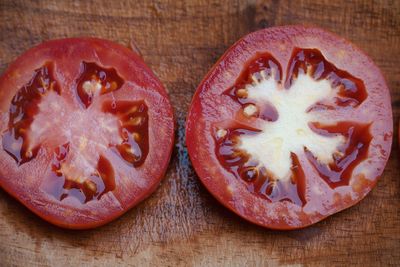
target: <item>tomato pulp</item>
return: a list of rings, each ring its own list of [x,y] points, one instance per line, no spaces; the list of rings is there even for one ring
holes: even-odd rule
[[[198,87],[191,104],[187,121],[186,136],[188,151],[194,167],[201,181],[212,194],[225,206],[247,220],[262,226],[275,229],[294,229],[308,226],[357,203],[374,187],[385,166],[390,153],[393,127],[390,94],[382,74],[369,57],[351,43],[333,34],[314,27],[285,26],[261,30],[247,35],[232,46],[213,67]]]
[[[0,186],[42,218],[61,227],[80,229],[95,227],[106,223],[121,215],[153,192],[165,173],[172,152],[174,127],[173,111],[164,87],[138,55],[126,48],[106,40],[91,38],[75,38],[49,41],[29,50],[12,63],[0,79],[0,101],[2,144],[0,155]]]

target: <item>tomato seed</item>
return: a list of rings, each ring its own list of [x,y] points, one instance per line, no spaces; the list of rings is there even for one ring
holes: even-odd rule
[[[96,184],[93,181],[87,180],[84,183],[84,184],[88,189],[94,193],[96,193],[97,189],[97,188]]]
[[[247,98],[248,94],[248,91],[245,89],[240,89],[236,91],[236,93],[237,97],[242,98]]]
[[[226,136],[227,132],[225,129],[218,129],[217,132],[217,137],[218,139],[222,138]]]
[[[246,167],[241,173],[241,177],[246,181],[250,182],[256,180],[258,177],[259,173],[257,168],[255,167]]]
[[[256,106],[252,104],[248,104],[248,106],[247,104],[243,110],[243,113],[248,117],[250,117],[254,115],[255,115],[258,110]]]
[[[133,132],[132,134],[132,138],[137,142],[139,142],[141,138],[140,139],[140,134],[136,132]]]

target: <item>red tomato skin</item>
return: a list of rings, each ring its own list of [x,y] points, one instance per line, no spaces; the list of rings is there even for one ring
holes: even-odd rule
[[[30,172],[34,175],[41,172],[41,168],[31,164],[46,164],[49,160],[49,155],[44,154],[37,157],[33,163],[25,163],[20,171],[14,160],[2,150],[0,154],[0,187],[41,218],[59,227],[70,229],[89,229],[101,226],[114,220],[148,197],[154,192],[166,173],[171,156],[174,142],[175,122],[174,113],[164,86],[138,55],[126,47],[104,39],[86,37],[82,38],[71,38],[47,41],[28,50],[12,62],[0,78],[0,112],[7,115],[7,119],[2,119],[0,126],[3,132],[8,120],[9,103],[16,91],[3,89],[19,88],[29,80],[34,69],[39,68],[46,60],[61,59],[64,64],[64,70],[68,70],[69,74],[57,73],[57,78],[66,78],[60,81],[61,84],[70,82],[78,75],[80,61],[87,60],[114,67],[128,82],[135,83],[135,88],[141,88],[134,91],[132,86],[128,84],[121,95],[128,96],[127,100],[132,100],[128,97],[143,98],[150,103],[149,108],[153,122],[157,116],[156,112],[161,112],[163,116],[156,129],[149,129],[149,133],[151,145],[147,159],[137,172],[124,173],[124,181],[118,181],[125,184],[127,188],[121,188],[122,184],[114,190],[120,199],[109,200],[102,199],[75,207],[65,205],[56,200],[50,198],[37,189],[44,177],[29,177],[25,176]],[[134,180],[138,174],[147,173],[148,183],[144,188],[139,187]],[[158,155],[150,149],[157,146],[163,149]],[[18,173],[25,178],[20,181],[15,180]],[[155,112],[151,110],[157,102],[159,106]],[[157,131],[164,134],[160,137],[156,136]],[[72,58],[79,54],[84,58]],[[68,57],[72,57],[70,66]]]
[[[190,158],[194,168],[202,183],[208,190],[221,204],[249,222],[271,229],[280,230],[290,230],[303,228],[309,226],[358,203],[372,190],[383,171],[390,154],[392,142],[393,126],[390,94],[384,78],[380,70],[366,54],[347,40],[333,33],[311,26],[292,25],[275,27],[261,30],[248,34],[239,40],[226,51],[210,70],[198,87],[190,105],[186,122],[186,142]],[[364,80],[369,97],[364,104],[374,102],[368,109],[377,115],[375,119],[380,122],[372,127],[371,132],[376,139],[371,143],[370,154],[378,155],[371,164],[368,177],[360,175],[356,183],[323,193],[329,194],[330,198],[320,199],[329,205],[325,208],[311,214],[298,207],[280,202],[274,203],[266,203],[253,195],[240,186],[235,177],[223,168],[215,157],[213,141],[210,125],[215,121],[232,118],[238,106],[226,106],[219,96],[226,90],[234,84],[236,79],[242,71],[242,66],[257,53],[269,52],[280,62],[284,75],[283,82],[286,78],[286,67],[294,47],[307,48],[316,48],[323,52],[324,56],[337,67],[348,71]],[[224,106],[225,118],[217,108],[213,109],[209,106]],[[353,60],[354,54],[358,60]],[[346,58],[349,53],[353,56]],[[372,69],[369,73],[366,69]],[[311,177],[314,181],[317,177]]]

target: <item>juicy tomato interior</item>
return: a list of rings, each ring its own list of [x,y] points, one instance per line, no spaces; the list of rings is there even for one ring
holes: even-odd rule
[[[390,100],[387,87],[383,99],[389,111],[380,112],[386,124],[378,130],[374,125],[376,119],[368,111],[378,112],[376,92],[370,93],[367,87],[375,88],[375,83],[364,77],[355,75],[361,71],[345,65],[335,57],[330,57],[334,62],[327,59],[324,53],[340,55],[347,48],[325,44],[311,48],[309,42],[313,37],[306,34],[313,29],[302,29],[298,37],[291,28],[282,28],[284,36],[292,34],[297,43],[269,43],[269,39],[263,39],[263,30],[245,38],[250,50],[254,49],[252,56],[234,57],[241,54],[241,40],[224,55],[199,87],[192,104],[187,124],[188,148],[195,168],[206,187],[225,205],[246,219],[267,227],[285,229],[304,227],[357,202],[365,195],[380,174],[368,174],[360,176],[360,167],[373,157],[377,144],[372,144],[378,133],[379,137],[391,133],[390,122]],[[218,170],[211,174],[207,166],[211,160],[201,160],[202,149],[197,148],[200,139],[214,150],[204,151],[204,155],[209,154],[217,161]],[[381,156],[378,169],[381,173],[388,155],[384,150],[391,149],[388,140],[382,138],[379,142]],[[366,189],[363,196],[355,191],[353,186],[364,179],[372,181],[363,185]],[[325,32],[318,30],[320,35],[338,39]],[[234,82],[224,77],[234,77],[232,73],[237,74]],[[223,82],[213,83],[221,75]],[[362,54],[350,57],[366,57]],[[377,85],[383,79],[378,76]],[[343,46],[350,45],[335,41]],[[300,43],[296,38],[304,38]],[[362,177],[356,182],[354,177]],[[196,139],[199,132],[202,136]],[[345,201],[340,198],[352,199]],[[225,71],[230,74],[224,76]]]
[[[36,193],[40,198],[67,208],[78,214],[77,218],[63,218],[68,224],[60,223],[63,217],[52,210],[38,211],[33,207],[27,206],[46,219],[62,226],[73,228],[86,228],[102,224],[114,218],[152,191],[164,173],[171,153],[173,133],[173,121],[171,109],[162,86],[153,75],[133,53],[107,42],[104,46],[110,46],[120,52],[121,61],[126,61],[135,67],[136,72],[129,73],[133,67],[129,66],[122,70],[118,62],[114,67],[112,61],[105,65],[101,61],[72,58],[75,70],[64,69],[57,56],[52,60],[47,60],[38,68],[31,69],[31,77],[20,88],[12,88],[15,92],[9,103],[7,124],[2,139],[3,152],[14,161],[14,171],[17,175],[28,165],[38,165],[44,156],[48,165],[42,165],[44,176],[35,178],[41,181]],[[97,50],[97,54],[109,53],[106,47],[101,47],[102,41],[95,39],[82,40],[78,39],[59,41],[61,46],[83,46],[88,50]],[[152,109],[158,100],[151,99],[151,94],[156,94],[164,100],[162,104],[166,119],[165,123],[157,124]],[[160,164],[154,164],[154,156],[148,160],[152,140],[162,150]],[[108,211],[101,200],[112,193],[120,210]],[[134,188],[136,175],[143,175],[148,182],[140,188]],[[149,136],[154,131],[164,132],[165,136],[158,143]],[[152,172],[155,177],[146,177],[146,170],[153,164],[160,167]],[[96,213],[106,212],[98,218],[89,218],[85,213],[87,209]],[[10,177],[2,173],[2,183],[7,191]],[[138,81],[138,70],[149,75],[148,80]],[[116,189],[124,185],[128,187],[122,189],[128,196],[120,197]],[[39,51],[49,49],[58,50],[53,44],[43,45]],[[131,180],[132,196],[129,195],[129,183],[120,181],[124,178]],[[148,90],[143,94],[135,98],[135,90]],[[131,87],[134,82],[144,82],[144,86]],[[89,209],[86,204],[96,205]],[[9,192],[15,190],[11,184]],[[26,60],[26,54],[20,61]],[[59,80],[65,75],[65,80]],[[6,74],[3,79],[10,77]],[[23,176],[19,179],[28,179]],[[0,89],[5,90],[4,85]]]
[[[285,180],[275,177],[273,173],[268,172],[268,166],[264,166],[245,151],[238,148],[237,143],[241,142],[239,136],[258,134],[256,132],[238,128],[229,128],[222,131],[229,131],[229,135],[216,142],[216,152],[221,165],[246,182],[249,190],[270,201],[289,201],[303,207],[306,203],[305,192],[305,176],[295,152],[290,151],[291,167],[290,179]],[[314,81],[327,79],[332,87],[338,88],[337,96],[335,96],[332,104],[316,103],[307,109],[307,113],[317,109],[332,109],[350,106],[356,106],[362,103],[367,97],[364,84],[360,79],[354,77],[348,73],[335,67],[322,56],[321,52],[316,49],[305,49],[295,48],[288,68],[288,75],[290,79],[280,90],[290,90],[291,86],[299,75],[309,75]],[[348,185],[353,169],[358,163],[366,158],[371,137],[368,127],[355,122],[345,121],[330,125],[322,125],[316,122],[309,125],[314,132],[322,136],[343,135],[346,139],[346,143],[339,148],[333,156],[334,161],[328,164],[320,163],[316,157],[305,146],[304,148],[310,160],[321,176],[332,187],[343,185]],[[246,86],[272,79],[279,82],[283,72],[278,62],[269,54],[258,54],[247,63],[233,86],[224,92],[242,105],[244,116],[258,118],[273,123],[279,121],[279,115],[275,107],[269,102],[254,103],[249,97]]]

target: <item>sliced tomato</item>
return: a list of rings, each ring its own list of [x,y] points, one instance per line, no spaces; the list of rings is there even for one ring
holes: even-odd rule
[[[215,65],[198,87],[191,104],[187,121],[186,136],[188,151],[195,170],[205,186],[222,204],[242,217],[256,224],[273,229],[293,229],[308,226],[357,203],[373,188],[382,172],[390,154],[393,127],[390,94],[382,74],[372,60],[351,43],[333,34],[317,28],[298,26],[286,26],[262,30],[249,34],[232,46]]]
[[[2,144],[0,155],[0,186],[42,218],[61,227],[80,229],[95,227],[109,222],[122,214],[152,193],[164,175],[171,155],[174,135],[174,125],[173,112],[164,87],[138,55],[126,48],[109,41],[90,38],[78,38],[49,41],[29,50],[12,63],[0,79],[0,101]]]

